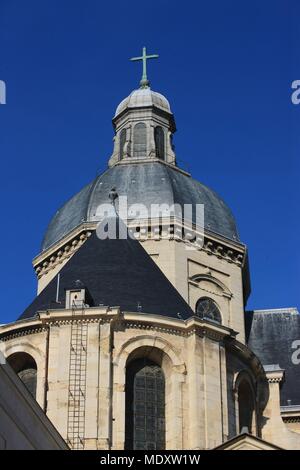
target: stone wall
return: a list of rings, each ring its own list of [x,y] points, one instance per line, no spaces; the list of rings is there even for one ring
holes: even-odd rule
[[[125,400],[126,386],[125,379],[126,365],[136,357],[149,357],[162,367],[166,380],[166,444],[168,449],[211,449],[225,442],[232,434],[232,424],[236,419],[236,408],[230,403],[233,395],[232,379],[242,368],[250,371],[254,378],[261,373],[258,359],[255,368],[246,356],[250,353],[245,346],[235,340],[234,333],[226,327],[193,317],[187,321],[154,315],[120,312],[117,308],[86,308],[84,312],[75,318],[70,310],[40,312],[40,318],[0,327],[1,342],[0,347],[6,357],[16,351],[27,351],[36,361],[38,370],[37,399],[65,440],[68,436],[68,411],[70,367],[70,345],[72,322],[87,324],[86,379],[84,422],[84,444],[86,449],[123,449],[125,439]],[[226,353],[228,341],[231,346],[230,356]],[[245,357],[243,363],[239,358],[242,353]]]

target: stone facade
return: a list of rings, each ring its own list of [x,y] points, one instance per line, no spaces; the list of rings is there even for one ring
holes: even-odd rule
[[[279,388],[283,370],[263,366],[259,359],[247,345],[245,322],[245,305],[250,292],[247,247],[238,240],[234,219],[223,201],[213,192],[194,180],[177,166],[172,137],[176,129],[173,115],[165,98],[149,89],[136,91],[121,103],[114,118],[115,137],[113,153],[109,161],[108,175],[96,180],[55,215],[44,238],[43,251],[32,261],[38,280],[38,299],[64,269],[90,242],[99,221],[96,205],[108,200],[112,190],[115,195],[119,189],[136,201],[140,195],[149,203],[162,199],[157,188],[163,187],[162,193],[171,200],[178,199],[183,206],[190,196],[196,202],[206,200],[208,220],[204,230],[173,215],[168,218],[160,216],[150,222],[143,215],[137,220],[129,216],[128,225],[145,251],[161,270],[156,269],[169,286],[191,314],[184,319],[178,310],[162,314],[164,298],[159,299],[159,309],[151,313],[138,304],[134,312],[116,305],[89,304],[84,297],[89,285],[65,292],[65,301],[33,312],[34,316],[0,327],[0,349],[8,360],[30,357],[36,371],[36,400],[72,449],[125,449],[129,386],[127,372],[135,360],[143,358],[159,367],[164,377],[163,428],[165,448],[198,450],[220,448],[229,441],[231,448],[267,449],[277,447],[300,449],[299,409],[291,415],[281,409]],[[197,307],[200,299],[209,299],[221,317],[216,321],[198,315]],[[109,276],[109,289],[113,292],[118,288],[113,271]],[[184,230],[191,230],[195,237],[188,239],[183,236]],[[72,220],[78,213],[86,215],[76,223]],[[138,182],[131,175],[139,165]],[[243,442],[233,440],[243,431]],[[142,130],[135,131],[137,124],[143,124]],[[153,186],[145,188],[146,181]],[[137,292],[128,293],[136,298]],[[74,300],[70,309],[70,299]]]
[[[70,364],[70,343],[72,322],[85,322],[88,329],[84,436],[86,449],[123,449],[125,438],[125,378],[126,366],[132,358],[147,356],[161,365],[166,378],[166,448],[171,449],[211,449],[237,433],[236,397],[234,393],[235,382],[240,372],[247,373],[259,395],[256,412],[259,417],[265,404],[267,385],[264,378],[264,372],[257,358],[248,356],[249,352],[245,346],[236,340],[234,332],[227,327],[192,318],[185,322],[157,316],[143,315],[111,309],[88,308],[74,317],[74,311],[68,310],[40,312],[39,319],[1,327],[1,349],[7,357],[18,351],[30,351],[38,366],[37,399],[63,437],[67,440]],[[236,356],[235,365],[227,359]],[[255,432],[259,435],[261,431],[259,424]]]

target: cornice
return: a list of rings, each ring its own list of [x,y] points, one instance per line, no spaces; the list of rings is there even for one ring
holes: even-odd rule
[[[173,170],[178,172],[186,176],[191,177],[190,173],[175,165],[166,161],[162,161],[162,160],[155,157],[147,159],[143,159],[142,162],[144,164],[151,164],[154,162],[168,167],[173,169]],[[131,157],[127,159],[126,158],[119,161],[114,164],[113,166],[132,165],[133,163],[137,163],[137,164],[141,163],[141,159]]]
[[[280,383],[284,381],[285,375],[285,370],[280,368],[281,367],[277,364],[272,364],[268,365],[264,365],[264,369],[266,374],[267,381],[271,384],[276,383]]]
[[[282,418],[285,424],[286,423],[300,423],[300,416],[289,417],[283,416],[282,416]]]
[[[18,337],[39,333],[47,330],[49,327],[84,323],[85,324],[100,323],[98,324],[110,323],[114,324],[114,330],[126,328],[130,329],[149,330],[158,332],[162,332],[174,335],[188,337],[194,334],[201,337],[206,337],[216,341],[221,341],[226,337],[234,338],[236,334],[232,329],[195,317],[192,317],[187,320],[181,320],[174,318],[144,313],[126,312],[120,312],[119,306],[111,308],[107,307],[96,307],[75,312],[71,309],[49,310],[39,312],[36,318],[32,319],[30,323],[26,320],[13,323],[1,327],[0,332],[0,340],[5,341]]]
[[[281,416],[284,422],[289,423],[300,423],[300,405],[290,405],[286,406],[281,406],[280,408]]]
[[[114,130],[116,130],[118,126],[118,120],[119,122],[128,116],[128,120],[132,120],[132,116],[140,118],[139,116],[146,111],[150,111],[149,115],[152,116],[153,112],[159,116],[166,118],[170,125],[170,129],[172,133],[176,133],[176,125],[174,116],[172,113],[162,109],[152,104],[153,105],[148,105],[136,107],[125,108],[122,112],[117,115],[113,117],[112,122]]]
[[[22,326],[18,327],[14,330],[4,331],[5,332],[0,332],[0,341],[4,342],[8,341],[12,339],[18,338],[34,334],[42,333],[47,331],[47,327],[48,326],[39,324],[35,326],[31,327]]]
[[[159,241],[166,240],[181,242],[186,244],[188,249],[202,250],[210,256],[214,256],[227,262],[242,267],[246,256],[246,247],[239,243],[231,241],[205,230],[203,242],[203,234],[194,230],[192,226],[184,226],[178,221],[174,219],[161,219],[160,223],[156,226],[153,221],[143,220],[138,221],[140,229],[136,234],[135,238],[142,243],[151,240]],[[72,256],[84,243],[91,235],[92,231],[96,229],[98,222],[90,222],[88,223],[83,223],[57,243],[34,258],[33,265],[38,279],[47,274]],[[187,240],[183,238],[183,230],[193,230],[195,234],[194,240]],[[136,226],[132,221],[128,220],[128,225],[129,229]]]
[[[280,383],[282,380],[281,376],[280,378],[278,377],[273,377],[271,378],[267,377],[268,383]]]
[[[53,269],[58,265],[62,263],[73,255],[83,244],[91,235],[92,231],[87,229],[85,224],[83,224],[82,229],[75,235],[73,237],[69,235],[66,240],[62,240],[56,248],[48,250],[37,257],[33,260],[33,264],[36,274],[39,279]]]

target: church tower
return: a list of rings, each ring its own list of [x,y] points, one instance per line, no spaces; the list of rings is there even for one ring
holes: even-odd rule
[[[33,262],[38,281],[38,295],[15,323],[0,327],[1,351],[31,389],[40,405],[72,449],[212,449],[245,430],[257,437],[262,437],[263,414],[268,398],[268,385],[262,364],[245,343],[244,307],[250,292],[250,288],[246,246],[240,241],[233,215],[222,199],[214,192],[177,165],[173,141],[176,126],[169,102],[164,96],[150,88],[146,68],[148,56],[144,47],[142,57],[133,60],[143,60],[143,76],[139,87],[118,105],[113,120],[115,133],[113,150],[106,171],[89,183],[58,210],[50,222],[44,237],[41,251]],[[102,207],[113,207],[112,215],[125,237],[99,239],[97,231],[105,216]],[[197,226],[197,205],[204,206],[204,225]],[[184,211],[185,204],[191,206],[190,216],[184,219],[177,209]],[[125,222],[122,204],[126,197]]]

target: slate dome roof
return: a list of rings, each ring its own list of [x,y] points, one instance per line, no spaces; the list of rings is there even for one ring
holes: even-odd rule
[[[153,91],[149,88],[142,88],[135,90],[127,97],[123,100],[121,102],[118,106],[115,113],[115,117],[121,113],[128,108],[136,108],[141,107],[154,106],[161,109],[166,112],[171,113],[170,105],[167,99],[161,94],[157,92]]]
[[[84,221],[91,222],[96,222],[100,219],[97,210],[98,206],[105,203],[110,204],[109,194],[112,188],[116,189],[118,196],[127,196],[128,206],[137,203],[143,203],[148,210],[152,204],[180,204],[183,208],[183,204],[204,204],[204,213],[205,229],[235,241],[239,240],[234,218],[229,208],[215,192],[183,172],[159,162],[146,161],[122,165],[116,165],[108,169],[87,185],[62,206],[53,217],[46,231],[42,244],[43,251],[61,239]]]

